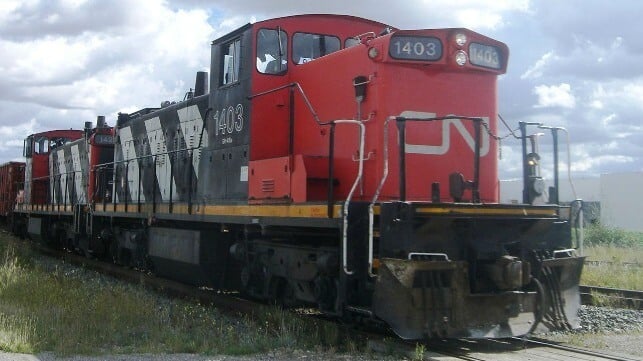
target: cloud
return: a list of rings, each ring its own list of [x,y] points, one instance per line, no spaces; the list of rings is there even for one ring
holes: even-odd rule
[[[193,7],[214,6],[224,15],[243,16],[247,19],[254,18],[259,21],[268,18],[308,13],[332,13],[359,16],[382,22],[398,28],[457,27],[464,26],[476,30],[493,29],[505,26],[508,21],[506,15],[513,12],[528,12],[530,4],[528,0],[499,0],[491,2],[482,2],[474,0],[463,0],[456,2],[449,0],[419,0],[400,2],[391,7],[391,2],[383,0],[355,1],[348,2],[341,0],[313,1],[303,1],[295,2],[288,0],[259,1],[253,0],[221,0],[215,4],[202,0],[176,0],[175,4]]]
[[[117,0],[108,2],[75,0],[55,1],[27,1],[13,2],[9,0],[0,3],[0,68],[2,75],[0,81],[0,163],[21,158],[23,140],[26,135],[52,129],[82,128],[84,121],[95,121],[97,115],[106,115],[108,123],[114,124],[118,111],[129,112],[145,107],[158,106],[162,100],[181,100],[191,86],[196,71],[207,70],[209,64],[210,44],[212,39],[230,30],[224,27],[217,28],[210,24],[210,10],[172,8],[163,0],[142,0],[134,2]]]
[[[9,4],[6,4],[0,17],[0,35],[6,39],[19,40],[27,40],[49,36],[76,36],[86,32],[99,32],[120,31],[123,27],[131,24],[137,11],[130,11],[131,7],[136,10],[137,3],[149,4],[151,1],[143,1],[131,2],[132,6],[128,8],[126,0],[101,1],[60,1],[34,0],[21,2],[17,1],[6,0]],[[92,14],[101,16],[86,16]]]
[[[538,61],[519,77],[522,79],[534,79],[542,77],[544,70],[547,66],[549,64],[557,59],[553,51],[549,51],[542,56]]]
[[[210,12],[202,9],[171,9],[162,1],[153,0],[100,2],[70,1],[33,1],[4,7],[10,11],[1,15],[7,22],[0,26],[0,46],[3,56],[0,60],[3,76],[0,80],[0,100],[20,103],[24,110],[32,116],[44,109],[93,110],[93,114],[114,114],[122,108],[139,108],[157,104],[166,99],[182,98],[197,70],[206,69],[209,62],[209,44],[217,32],[209,23]],[[52,13],[72,17],[65,27],[50,26]],[[32,30],[18,37],[10,28],[22,21]],[[77,127],[87,119],[79,119],[70,112],[65,127]],[[53,110],[44,120],[38,120],[46,128],[61,115]],[[105,26],[94,22],[96,12],[101,12],[101,19],[120,15]],[[1,109],[0,117],[7,113],[6,109]]]
[[[576,99],[571,93],[571,86],[566,83],[562,83],[557,86],[555,85],[550,86],[540,85],[535,87],[534,92],[538,97],[538,103],[534,106],[538,108],[553,107],[574,108],[576,104]]]
[[[32,118],[27,121],[11,125],[0,125],[0,152],[7,155],[3,161],[3,162],[11,160],[22,160],[22,148],[25,135],[36,133],[36,130],[39,126],[35,118]]]

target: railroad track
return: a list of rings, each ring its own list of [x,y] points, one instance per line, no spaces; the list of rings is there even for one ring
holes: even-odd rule
[[[582,285],[579,288],[582,304],[595,305],[597,304],[618,305],[636,309],[643,310],[643,291],[618,289],[612,288]]]
[[[616,266],[626,268],[640,268],[643,264],[639,262],[619,262],[607,261],[591,260],[587,260],[587,258],[584,262],[585,265],[590,266]]]
[[[505,339],[490,339],[466,340],[462,339],[440,340],[431,341],[423,344],[415,344],[399,342],[392,346],[390,342],[381,344],[377,341],[369,341],[370,347],[377,352],[391,352],[391,347],[396,353],[405,355],[410,359],[418,359],[436,361],[466,360],[471,361],[492,361],[517,360],[544,361],[557,360],[564,361],[571,360],[612,361],[616,360],[627,361],[642,360],[628,355],[610,354],[580,348],[572,347],[537,338],[509,338]]]

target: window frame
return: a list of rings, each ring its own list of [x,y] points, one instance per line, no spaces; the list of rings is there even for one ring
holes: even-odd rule
[[[255,70],[262,75],[273,75],[282,76],[288,72],[288,66],[289,36],[287,32],[278,26],[277,28],[261,28],[257,30],[255,48]],[[281,49],[284,53],[282,56],[282,63],[278,71],[266,71],[270,63],[278,60],[268,52],[264,52],[265,55],[269,55],[274,59],[269,61],[265,60],[265,67],[260,70],[260,63],[261,59],[259,58],[260,52],[260,48],[266,48],[264,43],[260,43],[262,41],[260,33],[264,31],[277,32],[277,39],[281,39],[281,34],[283,34]],[[285,59],[285,64],[283,61]]]
[[[298,32],[293,33],[292,40],[292,52],[291,61],[296,65],[302,65],[308,62],[322,57],[333,53],[339,51],[343,49],[342,39],[338,36],[329,34],[314,33],[298,31]],[[298,34],[315,36],[321,36],[330,38],[334,38],[337,42],[338,46],[336,50],[330,52],[326,52],[326,53],[315,58],[311,58],[311,59],[305,62],[300,63],[298,59],[295,58],[295,38]],[[299,59],[304,58],[303,56]]]
[[[240,83],[241,59],[241,37],[237,37],[226,42],[221,45],[219,81],[218,87],[225,87]],[[226,57],[232,58],[232,73],[225,71],[230,69],[230,66],[226,64]],[[228,74],[233,74],[233,79],[229,80],[225,80]],[[234,46],[232,50],[233,54],[230,56],[231,46]]]

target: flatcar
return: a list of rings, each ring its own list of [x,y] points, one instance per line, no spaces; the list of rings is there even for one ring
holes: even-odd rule
[[[509,53],[505,44],[464,28],[400,30],[382,23],[345,15],[299,15],[266,20],[242,27],[212,42],[210,73],[198,72],[195,86],[181,102],[163,102],[160,107],[119,114],[113,129],[102,125],[75,134],[76,142],[101,147],[102,155],[81,160],[85,167],[62,168],[72,141],[49,151],[48,198],[31,197],[16,208],[16,219],[31,237],[193,284],[233,290],[287,306],[312,305],[328,315],[385,324],[402,338],[451,337],[500,337],[522,335],[540,326],[555,329],[578,327],[578,286],[583,260],[572,247],[569,208],[557,203],[557,177],[546,198],[536,151],[527,147],[531,124],[521,123],[525,190],[522,204],[499,204],[497,120],[497,77],[506,72]],[[35,190],[39,178],[34,169],[41,164],[27,141],[27,183]]]

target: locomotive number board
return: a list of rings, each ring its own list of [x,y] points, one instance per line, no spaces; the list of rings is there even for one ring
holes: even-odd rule
[[[389,49],[389,53],[392,58],[407,60],[434,61],[439,60],[442,56],[443,51],[441,41],[437,38],[433,37],[413,36],[394,36],[391,40]]]

